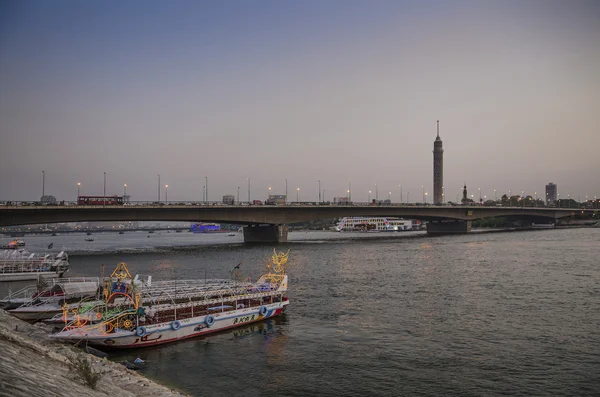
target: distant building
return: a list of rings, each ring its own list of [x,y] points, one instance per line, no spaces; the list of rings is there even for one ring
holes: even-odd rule
[[[269,196],[265,203],[267,205],[285,205],[286,203],[286,195],[269,195]]]
[[[433,159],[433,201],[434,205],[443,204],[444,200],[443,193],[443,144],[440,138],[439,133],[439,119],[437,122],[437,136],[434,142]]]
[[[235,196],[233,195],[224,195],[222,199],[223,204],[233,205],[235,202]]]
[[[545,186],[546,193],[546,204],[554,204],[557,200],[557,185],[551,182]]]

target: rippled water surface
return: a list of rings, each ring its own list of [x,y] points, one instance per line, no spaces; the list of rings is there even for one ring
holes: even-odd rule
[[[279,248],[290,248],[290,309],[284,317],[210,336],[157,347],[114,353],[112,359],[133,361],[137,356],[147,361],[141,373],[193,395],[266,396],[367,396],[428,395],[478,396],[487,395],[600,395],[600,229],[573,229],[435,237],[400,235],[390,238],[344,239],[337,233],[290,233],[293,241]],[[125,260],[133,271],[152,275],[156,278],[226,277],[230,269],[242,260],[241,270],[255,278],[261,273],[273,247],[240,245],[241,237],[209,236],[194,246],[182,240],[201,237],[174,233],[147,238],[145,234],[117,235],[96,236],[96,250],[80,242],[70,244],[78,254],[71,256],[72,275],[97,275],[102,262],[110,269],[117,261]],[[28,247],[43,246],[53,237],[27,238]],[[159,244],[146,241],[164,239]]]

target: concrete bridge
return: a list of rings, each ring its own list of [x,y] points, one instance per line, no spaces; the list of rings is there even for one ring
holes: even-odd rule
[[[323,219],[357,216],[382,216],[424,220],[428,221],[427,230],[429,234],[464,233],[469,232],[473,220],[491,217],[509,217],[515,219],[524,219],[536,222],[553,222],[558,219],[593,211],[588,210],[560,208],[511,207],[461,206],[423,206],[401,205],[375,206],[366,204],[340,205],[314,205],[307,203],[294,203],[286,205],[225,205],[221,204],[207,205],[149,205],[105,206],[0,206],[0,226],[6,226],[66,222],[103,221],[178,221],[227,223],[245,225],[244,238],[246,242],[287,242],[287,224]]]

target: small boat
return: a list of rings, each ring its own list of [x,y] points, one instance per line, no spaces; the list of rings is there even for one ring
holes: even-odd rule
[[[106,296],[104,306],[94,308],[103,320],[94,324],[89,324],[86,317],[82,321],[75,312],[74,320],[65,324],[63,330],[50,336],[56,340],[74,342],[85,340],[90,346],[106,348],[136,348],[162,344],[199,336],[260,321],[280,315],[287,309],[289,302],[287,295],[288,279],[286,268],[289,252],[287,253],[274,253],[267,272],[255,284],[247,280],[191,280],[187,282],[179,280],[167,281],[160,283],[136,283],[129,273],[125,264],[120,263],[110,277],[105,286]]]
[[[124,231],[119,231],[119,234],[124,234]]]
[[[85,234],[89,236],[93,234],[91,232],[88,232]]]
[[[90,241],[94,241],[94,238],[90,236],[89,236],[85,238],[85,241],[92,242]]]
[[[534,229],[553,229],[555,228],[555,224],[554,223],[542,224],[538,224],[532,223],[531,228]]]
[[[232,232],[228,233],[228,236],[236,236],[236,233]]]
[[[52,233],[51,236],[57,236],[57,234],[56,233]]]
[[[52,254],[38,255],[21,249],[16,251],[0,251],[0,281],[13,281],[38,280],[41,278],[59,278],[69,269],[68,256],[63,250],[57,254]]]

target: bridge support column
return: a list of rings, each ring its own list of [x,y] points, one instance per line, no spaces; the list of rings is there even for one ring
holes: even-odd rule
[[[287,225],[250,225],[244,227],[244,243],[287,243],[288,229]]]
[[[444,222],[438,221],[431,221],[427,223],[427,234],[433,234],[431,235],[442,234],[456,234],[467,233],[471,231],[471,221],[449,221]]]

